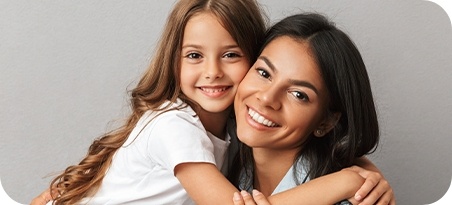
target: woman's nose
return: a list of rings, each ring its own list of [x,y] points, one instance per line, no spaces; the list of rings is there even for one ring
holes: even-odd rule
[[[262,86],[260,90],[256,95],[256,96],[258,100],[263,106],[272,108],[274,110],[279,110],[281,107],[281,96],[282,96],[279,90],[273,87],[269,86],[270,87]]]

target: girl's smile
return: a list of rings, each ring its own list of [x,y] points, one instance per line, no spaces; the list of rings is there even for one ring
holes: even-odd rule
[[[229,89],[233,86],[201,86],[199,88],[203,94],[207,96],[208,97],[213,98],[217,98],[221,97],[225,95],[229,92]]]
[[[249,69],[250,64],[242,50],[234,39],[213,14],[207,12],[203,12],[193,16],[187,23],[184,32],[181,55],[182,57],[180,65],[181,87],[183,93],[189,98],[198,104],[202,109],[196,112],[220,113],[225,111],[229,112],[232,103],[239,84]]]

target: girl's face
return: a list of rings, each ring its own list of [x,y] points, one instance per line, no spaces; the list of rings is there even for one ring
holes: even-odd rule
[[[283,36],[275,39],[266,46],[257,61],[249,71],[239,86],[235,100],[235,109],[237,121],[237,133],[240,140],[249,146],[255,148],[264,148],[284,150],[291,149],[298,150],[302,142],[312,133],[323,125],[327,101],[327,91],[316,63],[308,50],[308,44]]]
[[[250,66],[250,64],[241,49],[230,34],[220,23],[215,16],[209,13],[201,13],[192,17],[187,23],[184,33],[181,55],[181,87],[182,91],[187,97],[196,102],[205,110],[209,112],[221,112],[230,107],[233,102],[239,83],[244,77]]]

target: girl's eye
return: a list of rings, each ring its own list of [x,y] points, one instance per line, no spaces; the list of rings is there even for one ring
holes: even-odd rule
[[[264,77],[265,78],[270,78],[271,77],[269,73],[263,69],[258,68],[256,69],[260,76]]]
[[[186,55],[187,58],[192,59],[197,59],[201,58],[201,55],[197,53],[188,53],[190,54]]]
[[[291,94],[298,99],[302,101],[308,102],[309,100],[309,98],[307,94],[303,92],[297,91],[292,91]]]
[[[239,54],[231,52],[224,54],[223,57],[230,58],[234,58],[241,57]]]

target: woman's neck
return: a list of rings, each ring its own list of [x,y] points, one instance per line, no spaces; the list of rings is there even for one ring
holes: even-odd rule
[[[232,106],[229,108],[221,112],[216,113],[210,112],[207,111],[198,106],[197,107],[193,107],[193,108],[197,114],[206,130],[208,131],[214,135],[218,138],[224,140],[226,136],[226,124],[232,110]]]
[[[270,196],[286,174],[294,162],[295,157],[298,150],[269,150],[265,148],[253,148],[253,154],[255,163],[254,182],[254,188],[262,192],[266,196]]]

